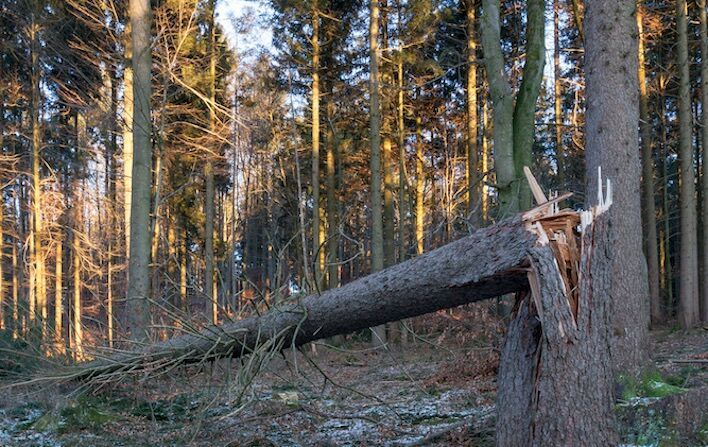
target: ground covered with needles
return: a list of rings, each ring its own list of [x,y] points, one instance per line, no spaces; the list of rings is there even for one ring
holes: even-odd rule
[[[389,350],[371,351],[362,336],[350,336],[336,349],[318,344],[315,355],[311,346],[273,358],[257,375],[239,374],[240,362],[225,360],[203,367],[181,367],[162,378],[145,380],[138,377],[92,392],[76,393],[76,385],[6,388],[0,395],[0,446],[369,446],[373,445],[394,446],[436,445],[441,446],[488,446],[494,443],[495,397],[499,347],[502,339],[501,324],[483,316],[485,325],[473,325],[485,308],[471,307],[443,312],[412,322],[417,336],[410,335],[407,346],[396,345]],[[623,443],[634,446],[708,446],[708,331],[700,329],[687,333],[667,330],[652,333],[652,354],[657,366],[640,377],[623,377],[617,385],[617,409]]]

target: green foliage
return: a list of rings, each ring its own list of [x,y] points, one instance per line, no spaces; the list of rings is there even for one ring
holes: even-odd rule
[[[659,398],[681,393],[685,391],[681,386],[685,380],[681,377],[669,376],[664,377],[659,371],[649,371],[638,377],[621,375],[619,379],[620,388],[622,389],[621,398],[624,401],[629,401],[636,398],[646,397],[653,398]]]

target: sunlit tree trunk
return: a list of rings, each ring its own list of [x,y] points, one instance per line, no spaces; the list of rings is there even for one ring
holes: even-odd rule
[[[187,262],[188,254],[187,247],[188,241],[187,230],[183,228],[180,240],[180,271],[179,308],[184,319],[188,314],[187,287]]]
[[[477,102],[477,58],[476,13],[476,0],[466,0],[466,16],[467,48],[466,52],[467,62],[466,95],[467,120],[466,149],[466,183],[467,213],[471,213],[475,208],[478,195],[476,186],[478,178],[477,170],[478,162],[478,125]]]
[[[123,114],[122,119],[123,123],[122,132],[123,145],[122,150],[123,172],[123,194],[124,216],[124,230],[126,257],[127,260],[130,255],[131,216],[132,200],[133,156],[133,115],[134,109],[133,90],[132,38],[130,18],[128,18],[126,24],[124,42],[124,64],[125,64],[123,76]]]
[[[554,47],[554,113],[555,148],[556,167],[558,188],[565,191],[565,165],[564,160],[563,137],[562,97],[560,45],[560,0],[554,0],[553,5],[553,13],[554,33],[553,37]]]
[[[55,264],[55,288],[54,311],[54,348],[56,353],[64,354],[66,349],[63,334],[63,313],[64,309],[63,298],[63,247],[64,239],[63,234],[64,230],[60,229],[58,233],[58,237],[56,241]]]
[[[13,339],[17,339],[20,333],[21,327],[20,328],[19,302],[20,290],[19,292],[20,284],[19,278],[18,257],[17,242],[13,240],[12,247],[12,321],[12,333]]]
[[[397,124],[398,162],[399,177],[398,188],[398,249],[399,255],[398,260],[402,261],[406,259],[406,252],[407,248],[406,244],[407,200],[408,180],[407,176],[405,143],[406,135],[404,116],[404,73],[402,48],[398,56],[397,72],[398,90]]]
[[[426,178],[424,168],[424,156],[422,136],[422,127],[421,118],[417,115],[416,120],[416,173],[415,196],[415,226],[416,248],[418,255],[422,254],[424,250],[425,235],[424,234],[425,208],[424,200],[425,184]]]
[[[110,105],[110,132],[109,143],[107,147],[105,162],[106,174],[106,182],[105,189],[109,203],[107,209],[107,220],[106,243],[107,247],[106,260],[106,308],[107,338],[108,346],[113,349],[114,333],[114,309],[113,286],[113,251],[115,247],[116,236],[114,232],[116,221],[116,207],[115,156],[117,152],[117,134],[118,130],[117,125],[118,114],[117,109],[117,98],[118,82],[115,70],[111,70],[110,75],[110,86],[111,90]]]
[[[379,0],[370,0],[369,46],[370,68],[369,80],[370,108],[369,112],[370,120],[370,152],[372,221],[371,269],[373,273],[383,269],[384,265],[384,250],[382,204],[381,165],[381,117],[379,77],[379,71],[380,51],[378,43],[379,29]],[[384,345],[386,341],[385,326],[378,326],[373,330],[372,339],[374,346]]]
[[[320,58],[319,35],[320,20],[316,2],[313,2],[312,21],[312,35],[311,39],[312,49],[312,82],[311,89],[312,127],[311,131],[312,149],[311,181],[312,185],[313,209],[312,235],[313,243],[314,282],[319,286],[323,272],[324,251],[320,248],[323,242],[321,229],[320,200],[320,178],[319,174],[320,156],[320,97],[319,62]]]
[[[74,360],[81,361],[84,357],[82,318],[81,295],[82,290],[81,273],[81,248],[79,232],[79,224],[80,206],[75,203],[72,251],[73,261],[72,259],[73,277],[73,295],[72,308],[71,343]]]
[[[208,307],[211,324],[218,324],[218,303],[213,299],[214,293],[213,287],[214,281],[214,250],[213,246],[214,230],[215,185],[212,156],[208,153],[206,157],[205,174],[206,190],[204,207],[205,211],[205,284],[204,291],[206,302],[210,304]],[[216,35],[214,19],[215,11],[215,0],[209,0],[209,54],[210,60],[209,83],[209,94],[210,104],[208,104],[209,116],[209,126],[211,134],[214,135],[216,127],[215,105],[216,77]]]
[[[481,199],[481,205],[482,219],[485,224],[488,224],[490,219],[489,212],[490,208],[489,185],[491,182],[491,177],[489,173],[491,170],[489,143],[490,128],[490,124],[488,116],[488,102],[486,92],[482,103],[482,122],[483,132],[482,137],[481,170],[483,177],[482,176]]]
[[[37,307],[30,312],[30,321],[36,316],[32,315],[38,311],[42,330],[42,340],[46,342],[47,316],[47,305],[45,281],[45,269],[42,239],[43,234],[41,177],[40,168],[42,163],[40,150],[42,142],[40,124],[40,70],[39,57],[40,45],[38,31],[39,25],[35,17],[35,13],[33,9],[30,27],[31,51],[31,117],[32,137],[31,141],[32,151],[33,205],[32,211],[33,221],[32,235],[33,243],[31,251],[34,269],[33,280],[29,283],[34,295],[33,300]]]
[[[151,240],[150,223],[151,167],[152,163],[151,130],[151,108],[150,104],[151,92],[151,12],[149,0],[130,0],[130,16],[132,31],[133,56],[132,61],[134,79],[133,86],[134,107],[133,112],[134,157],[133,162],[129,270],[127,311],[128,317],[128,328],[132,341],[142,341],[148,339],[150,276],[150,254]]]
[[[698,289],[698,270],[696,196],[692,133],[692,118],[690,88],[687,25],[687,0],[677,0],[676,5],[678,39],[677,50],[677,67],[679,71],[679,77],[678,118],[679,122],[680,200],[680,271],[679,304],[679,319],[684,328],[692,327],[700,321]]]

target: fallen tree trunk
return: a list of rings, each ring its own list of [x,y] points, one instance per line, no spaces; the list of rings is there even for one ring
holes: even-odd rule
[[[527,289],[528,285],[526,267],[529,250],[537,244],[537,235],[528,229],[528,219],[519,215],[425,254],[319,295],[308,296],[294,303],[270,310],[266,314],[216,326],[209,326],[198,333],[182,335],[150,346],[138,352],[116,354],[84,364],[76,378],[87,378],[113,374],[120,371],[134,373],[176,363],[193,363],[223,357],[237,357],[251,353],[265,345],[284,347],[298,346],[312,341],[340,334],[345,334],[370,327]]]
[[[273,352],[321,339],[513,292],[517,292],[517,302],[501,358],[497,409],[497,446],[591,445],[615,445],[611,390],[612,376],[609,359],[609,321],[611,274],[611,233],[606,214],[595,219],[608,208],[603,202],[589,212],[557,211],[556,203],[565,197],[548,202],[534,181],[529,181],[541,206],[421,256],[317,296],[311,296],[259,316],[207,329],[150,346],[138,352],[115,355],[85,364],[71,378],[105,381],[135,373],[168,371],[176,365],[205,361],[223,357],[237,357],[258,352]]]

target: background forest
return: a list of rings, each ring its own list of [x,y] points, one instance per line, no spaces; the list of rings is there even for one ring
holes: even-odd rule
[[[527,165],[550,196],[573,192],[563,205],[577,210],[589,203],[595,179],[586,174],[599,160],[586,151],[585,3],[581,0],[353,0],[272,0],[236,6],[227,0],[0,0],[0,336],[3,344],[64,362],[90,360],[104,349],[120,350],[130,341],[165,340],[180,333],[263,313],[272,307],[331,289],[430,251],[532,207],[532,195],[522,170]],[[708,37],[705,0],[639,1],[636,6],[638,53],[623,56],[638,59],[640,145],[635,170],[619,162],[601,166],[613,180],[641,185],[641,223],[630,206],[622,226],[642,236],[648,281],[639,275],[642,315],[634,316],[656,328],[708,325],[708,180],[705,174],[705,143],[708,139]],[[430,327],[423,317],[379,327],[356,336],[378,345],[408,343]],[[511,302],[502,298],[486,305],[483,319],[493,326],[508,315]],[[9,355],[7,374],[23,361]],[[645,264],[635,252],[630,263]]]

